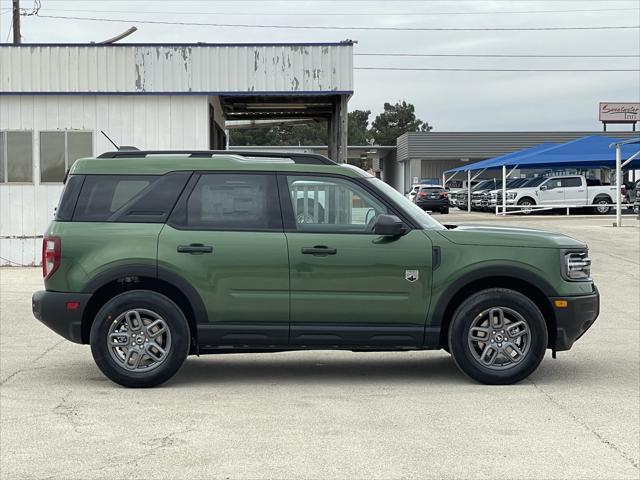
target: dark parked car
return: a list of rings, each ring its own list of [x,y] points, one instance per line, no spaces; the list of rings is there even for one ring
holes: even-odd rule
[[[415,203],[421,208],[426,211],[436,211],[445,214],[449,214],[449,203],[448,192],[442,186],[434,185],[422,186],[415,197]]]

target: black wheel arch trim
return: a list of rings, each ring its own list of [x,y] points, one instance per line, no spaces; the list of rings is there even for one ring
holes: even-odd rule
[[[445,322],[444,315],[452,299],[463,289],[467,286],[479,280],[498,277],[506,279],[513,279],[528,283],[539,290],[544,296],[549,297],[557,295],[553,288],[545,279],[522,268],[511,266],[486,266],[468,273],[449,285],[442,293],[432,312],[431,320],[426,327],[441,327]]]
[[[119,265],[108,269],[95,276],[83,289],[83,293],[94,293],[109,283],[128,277],[147,277],[163,281],[180,291],[186,298],[190,304],[194,314],[194,323],[208,323],[208,317],[206,308],[200,295],[191,284],[178,274],[168,269],[154,265],[146,264],[131,264],[129,265]]]

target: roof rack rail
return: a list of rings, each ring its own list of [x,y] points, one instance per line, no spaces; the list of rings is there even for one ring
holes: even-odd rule
[[[255,157],[291,159],[295,164],[326,165],[337,165],[337,163],[322,155],[313,153],[258,151],[230,150],[122,150],[103,153],[96,158],[140,158],[149,155],[160,155],[164,154],[169,155],[185,155],[192,158],[207,158],[213,155],[236,155],[246,157]]]

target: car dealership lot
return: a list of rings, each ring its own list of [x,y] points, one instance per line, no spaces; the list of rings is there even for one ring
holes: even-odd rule
[[[126,390],[106,380],[94,364],[88,347],[68,343],[39,323],[31,316],[30,295],[42,285],[40,269],[0,269],[0,475],[5,478],[312,478],[639,478],[640,437],[640,269],[638,220],[627,215],[623,228],[613,229],[611,216],[539,216],[498,218],[491,214],[452,211],[435,217],[447,223],[486,223],[541,228],[565,233],[590,243],[594,277],[602,294],[601,316],[591,330],[568,352],[560,352],[556,361],[549,354],[531,378],[515,386],[491,387],[473,383],[458,372],[448,354],[441,352],[375,353],[313,352],[190,357],[181,371],[164,386],[149,390]]]

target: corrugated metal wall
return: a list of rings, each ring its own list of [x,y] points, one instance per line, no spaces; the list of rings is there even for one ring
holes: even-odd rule
[[[547,142],[560,143],[590,135],[604,135],[616,138],[631,138],[638,135],[636,132],[561,132],[430,132],[426,133],[416,132],[407,133],[398,138],[397,143],[399,161],[410,159],[435,160],[459,160],[464,157],[473,160],[484,159]]]
[[[14,46],[0,45],[0,93],[47,92],[85,93],[89,92],[110,93],[161,93],[292,92],[349,92],[353,91],[352,44],[293,45],[141,45]]]
[[[114,149],[100,133],[103,129],[113,140],[122,145],[134,145],[143,149],[208,149],[208,98],[204,96],[3,96],[0,102],[0,130],[27,130],[33,132],[33,184],[0,184],[0,258],[0,266],[9,264],[8,260],[21,264],[40,263],[41,236],[52,217],[62,189],[62,184],[39,184],[39,131],[68,129],[89,130],[94,132],[94,154]]]

